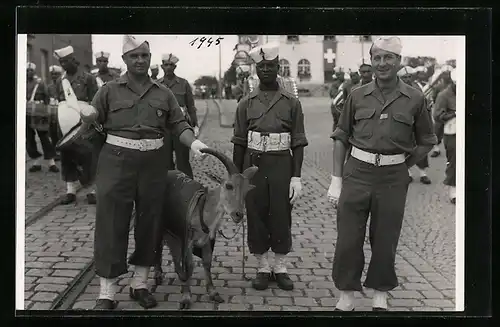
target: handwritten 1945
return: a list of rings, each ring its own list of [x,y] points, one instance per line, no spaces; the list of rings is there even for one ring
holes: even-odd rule
[[[211,37],[207,39],[208,38],[204,37],[198,38],[198,37],[188,43],[192,46],[196,46],[195,45],[197,41],[199,44],[197,48],[198,49],[200,49],[206,41],[207,47],[206,45],[207,48],[211,46],[214,42],[216,47],[217,46],[221,43],[219,42],[224,39],[223,37],[219,37],[214,41]]]

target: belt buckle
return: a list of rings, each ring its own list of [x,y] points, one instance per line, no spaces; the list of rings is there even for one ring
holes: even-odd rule
[[[374,165],[377,167],[381,166],[380,165],[380,157],[381,155],[377,153],[376,155],[375,153],[375,161]]]
[[[261,136],[262,148],[263,150],[261,151],[265,152],[267,149],[267,145],[269,136],[263,135],[265,136]]]
[[[147,145],[146,140],[142,139],[140,139],[139,142],[139,151],[146,151],[147,149]]]

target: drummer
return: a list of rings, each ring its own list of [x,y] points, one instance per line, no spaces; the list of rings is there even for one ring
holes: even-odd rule
[[[96,78],[97,84],[99,88],[106,83],[112,80],[119,78],[118,74],[108,68],[110,53],[108,52],[100,51],[93,54],[96,58],[96,63],[98,70],[96,74]]]
[[[66,101],[65,93],[63,89],[62,80],[64,78],[68,80],[75,95],[77,100],[90,103],[97,92],[98,88],[96,80],[90,73],[85,72],[78,61],[74,56],[74,50],[72,46],[68,46],[54,51],[54,56],[58,59],[60,64],[65,71],[65,75],[57,80],[56,89],[58,102]],[[84,172],[92,169],[93,163],[97,158],[92,152],[81,149],[83,151],[71,151],[69,150],[61,151],[61,157],[62,179],[66,182],[67,186],[66,194],[61,203],[64,204],[69,204],[76,201],[76,194],[77,188],[81,175],[79,171],[79,165],[83,168]],[[88,204],[96,204],[95,189],[86,195]],[[62,114],[60,108],[58,114]],[[72,110],[66,107],[65,110]]]
[[[57,117],[57,103],[58,105],[57,97],[56,86],[58,78],[60,78],[63,72],[63,68],[57,65],[49,66],[49,70],[51,79],[48,85],[48,91],[50,99],[49,105],[51,117],[49,131],[49,135],[51,140],[54,147],[55,148],[62,135],[59,125]],[[55,158],[56,161],[61,160],[58,154]]]
[[[42,147],[44,157],[47,161],[49,167],[49,171],[54,172],[59,172],[59,168],[55,164],[54,158],[56,154],[54,147],[49,138],[49,132],[45,129],[37,128],[37,123],[40,117],[38,117],[31,115],[26,115],[26,149],[29,157],[33,159],[33,163],[28,172],[37,172],[42,170],[40,159],[42,156],[37,149],[36,134],[39,137]],[[28,63],[26,73],[27,80],[26,89],[26,98],[27,102],[34,101],[42,102],[47,106],[49,103],[49,95],[45,83],[39,81],[35,74],[36,65],[33,63]]]

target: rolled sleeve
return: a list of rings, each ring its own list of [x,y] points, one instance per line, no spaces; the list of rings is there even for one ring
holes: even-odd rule
[[[333,132],[330,137],[334,140],[338,140],[347,145],[350,137],[352,133],[353,121],[353,115],[354,111],[353,106],[352,95],[350,94],[347,98],[343,109],[341,114],[339,118],[338,124]]]
[[[434,129],[432,120],[431,113],[427,105],[426,99],[422,96],[421,104],[418,109],[415,118],[414,133],[415,131],[415,139],[417,146],[429,146],[436,145],[438,142],[437,137],[434,132]]]
[[[300,101],[297,100],[295,106],[294,106],[292,115],[293,117],[291,135],[291,149],[294,149],[300,146],[304,147],[308,145],[308,141],[306,137],[304,123],[304,116],[302,108]]]
[[[186,129],[192,130],[191,126],[187,122],[177,101],[174,95],[170,89],[165,88],[167,93],[167,102],[169,110],[169,114],[167,117],[167,125],[177,137],[181,135]]]
[[[109,106],[108,103],[109,85],[106,84],[99,89],[93,98],[91,104],[94,108],[95,107],[98,112],[98,116],[97,120],[100,124],[104,124],[106,120],[108,110]]]
[[[236,111],[234,124],[233,135],[230,141],[234,144],[237,144],[246,147],[248,142],[247,136],[248,130],[248,123],[246,117],[246,110],[248,103],[248,98],[239,102]]]

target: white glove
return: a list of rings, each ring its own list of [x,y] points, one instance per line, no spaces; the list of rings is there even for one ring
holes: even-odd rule
[[[302,190],[301,180],[300,177],[292,177],[290,183],[289,193],[290,203],[293,204],[301,194]]]
[[[337,206],[341,191],[342,185],[342,179],[341,177],[337,177],[332,175],[331,185],[330,186],[327,193],[327,197],[330,203],[331,202],[335,207]]]
[[[196,126],[194,128],[194,136],[197,137],[199,136],[199,128],[200,127]]]
[[[202,142],[198,140],[195,140],[191,145],[190,149],[194,152],[195,156],[195,157],[199,157],[203,158],[207,155],[199,151],[204,148],[208,148],[209,147]]]

